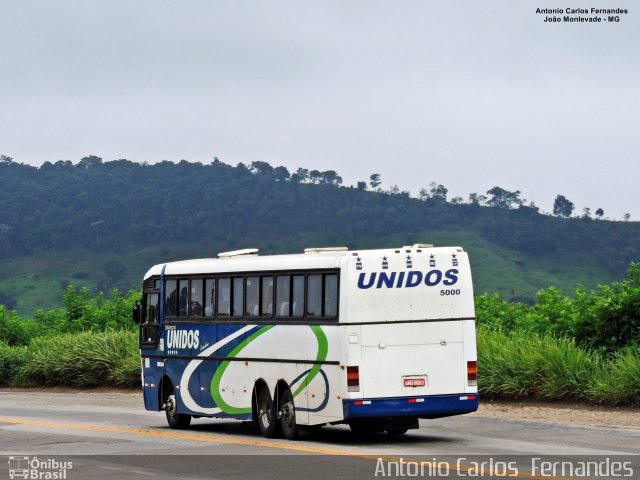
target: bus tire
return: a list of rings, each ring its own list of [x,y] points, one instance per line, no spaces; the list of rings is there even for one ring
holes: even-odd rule
[[[389,428],[386,430],[387,434],[391,435],[392,436],[401,436],[405,434],[408,430],[408,428],[396,427],[394,428]]]
[[[166,416],[169,427],[173,429],[187,429],[191,422],[191,415],[185,414],[181,414],[177,412],[177,402],[175,392],[171,386],[165,404],[166,404],[165,409]]]
[[[277,420],[276,415],[276,409],[267,387],[266,386],[259,389],[257,397],[256,408],[256,416],[258,425],[263,436],[267,438],[274,438],[276,435]]]
[[[294,440],[298,439],[300,434],[299,429],[296,423],[295,409],[293,397],[291,390],[287,387],[282,393],[279,404],[280,410],[280,423],[284,436],[289,440]]]

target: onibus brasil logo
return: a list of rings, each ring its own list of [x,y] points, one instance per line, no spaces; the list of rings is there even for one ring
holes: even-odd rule
[[[67,479],[67,471],[73,469],[73,462],[69,461],[60,461],[49,458],[42,461],[36,457],[31,458],[27,456],[10,456],[8,460],[9,472],[10,479],[15,479],[52,480],[63,480]]]

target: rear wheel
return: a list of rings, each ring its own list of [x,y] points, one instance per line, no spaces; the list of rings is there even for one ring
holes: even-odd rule
[[[285,437],[290,440],[294,440],[299,438],[299,430],[296,421],[295,410],[292,392],[287,387],[283,392],[280,398],[280,424]]]
[[[267,438],[273,438],[276,434],[277,421],[276,416],[276,410],[272,399],[267,388],[263,387],[258,392],[256,405],[257,409],[257,422],[263,436]]]
[[[169,391],[165,404],[165,409],[167,421],[170,428],[175,429],[185,429],[189,427],[191,420],[191,416],[187,414],[181,414],[177,412],[177,404],[175,392],[172,387]]]

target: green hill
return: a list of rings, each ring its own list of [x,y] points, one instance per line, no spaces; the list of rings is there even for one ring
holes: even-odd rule
[[[87,157],[75,166],[69,162],[46,163],[37,168],[4,159],[0,164],[0,301],[25,313],[58,305],[63,289],[70,283],[105,291],[115,287],[122,289],[138,286],[145,271],[152,264],[175,259],[216,255],[220,251],[248,247],[260,248],[262,254],[299,251],[308,246],[345,245],[354,248],[384,247],[420,243],[462,246],[471,253],[476,293],[499,292],[508,298],[531,299],[540,288],[554,285],[568,293],[578,282],[588,287],[623,278],[630,262],[640,258],[640,223],[548,217],[530,207],[504,208],[470,204],[450,204],[437,196],[418,200],[396,189],[389,192],[370,191],[364,188],[343,187],[336,172],[298,171],[292,175],[283,167],[274,168],[262,162],[234,167],[215,161],[209,165],[185,162],[144,165],[122,160],[104,163],[98,157]]]

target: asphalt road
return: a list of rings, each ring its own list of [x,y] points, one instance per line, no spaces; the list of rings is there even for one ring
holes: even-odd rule
[[[560,477],[572,473],[573,478],[582,461],[598,462],[594,468],[616,470],[619,461],[621,477],[633,470],[632,478],[640,478],[640,444],[640,430],[617,429],[598,427],[574,427],[549,423],[517,421],[482,417],[480,413],[420,422],[420,429],[411,431],[402,437],[391,437],[385,434],[355,437],[346,426],[327,426],[316,435],[297,442],[263,439],[252,424],[235,420],[205,419],[194,420],[189,431],[176,431],[168,429],[163,413],[145,412],[140,394],[121,393],[0,390],[0,455],[5,457],[0,467],[0,478],[9,478],[11,467],[23,468],[27,461],[46,478],[54,473],[64,474],[66,479],[105,478],[304,478],[370,478],[384,474],[404,473],[411,477],[449,478],[478,477],[480,462],[485,462],[485,478],[498,478],[503,471],[524,478],[547,473]],[[559,470],[561,461],[572,463],[563,472]],[[60,468],[64,462],[72,462],[72,468]],[[13,468],[13,473],[20,475],[21,470]]]

